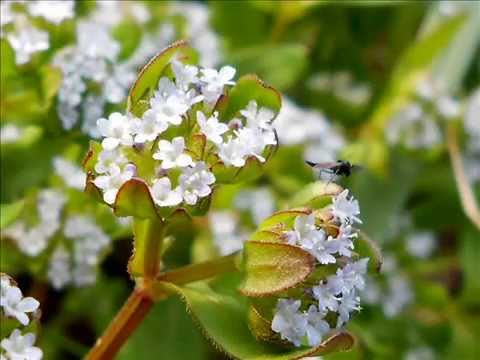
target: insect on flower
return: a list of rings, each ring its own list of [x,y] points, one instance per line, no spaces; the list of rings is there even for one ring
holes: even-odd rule
[[[338,160],[335,162],[315,163],[315,162],[306,161],[306,163],[318,172],[321,179],[325,175],[329,175],[328,180],[329,184],[334,178],[342,176],[349,177],[353,171],[363,168],[361,166],[352,164],[348,161]]]

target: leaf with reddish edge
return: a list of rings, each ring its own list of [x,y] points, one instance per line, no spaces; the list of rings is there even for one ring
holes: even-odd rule
[[[104,203],[103,196],[101,190],[95,185],[93,181],[94,177],[92,173],[93,172],[88,172],[87,175],[85,187],[84,192],[91,196],[96,200],[102,203]]]
[[[265,107],[270,109],[277,114],[280,110],[281,106],[281,95],[276,89],[266,84],[259,78],[255,75],[250,74],[241,77],[233,87],[229,91],[227,96],[218,103],[217,106],[219,113],[219,118],[224,121],[232,120],[238,112],[246,107],[251,100],[255,100],[259,107]]]
[[[250,236],[249,241],[270,242],[280,242],[281,233],[269,230],[260,230],[262,231],[257,231],[253,234]]]
[[[143,68],[130,90],[127,102],[127,111],[131,112],[137,116],[141,115],[141,110],[137,106],[142,99],[157,86],[158,81],[169,64],[174,57],[185,63],[194,63],[197,57],[196,54],[186,41],[181,40],[174,43],[167,47],[149,61]]]
[[[315,267],[315,260],[309,253],[298,247],[283,243],[270,243],[264,242],[248,241],[244,247],[244,265],[245,278],[240,290],[244,295],[256,297],[269,296],[273,294],[278,293],[293,287],[304,281],[313,271]]]
[[[99,154],[102,150],[102,148],[101,144],[95,141],[91,140],[89,143],[89,149],[82,162],[82,165],[85,172],[93,172],[94,170],[95,164],[97,163]]]
[[[150,193],[148,185],[142,180],[138,178],[132,178],[124,183],[120,188],[117,194],[113,208],[115,215],[122,217],[131,216],[141,219],[149,219],[156,220],[161,219],[156,210],[155,205]]]
[[[293,226],[296,217],[300,215],[307,215],[311,214],[311,210],[307,208],[297,208],[299,209],[294,209],[276,212],[261,223],[258,230],[267,230],[275,227],[279,224],[283,224],[285,226],[289,227]]]
[[[235,182],[246,182],[251,181],[259,177],[263,172],[263,163],[259,161],[256,157],[252,156],[247,158],[244,166],[238,170],[235,176]]]
[[[181,228],[187,226],[192,222],[192,218],[185,210],[180,208],[181,209],[176,209],[172,214],[165,219],[166,227],[166,234],[170,234],[176,230],[174,229]]]
[[[200,282],[182,287],[169,283],[160,283],[165,292],[178,294],[185,302],[194,320],[201,328],[203,333],[215,346],[230,358],[246,360],[295,360],[310,356],[321,355],[342,351],[350,350],[354,344],[354,338],[350,333],[343,331],[334,333],[317,347],[300,347],[296,348],[284,346],[257,340],[251,332],[248,326],[248,304],[244,297],[216,292],[204,282]]]
[[[186,205],[185,208],[187,212],[191,215],[196,216],[202,216],[206,214],[210,207],[214,189],[212,189],[212,191],[208,196],[201,198],[199,198],[196,204],[192,206],[193,205]]]

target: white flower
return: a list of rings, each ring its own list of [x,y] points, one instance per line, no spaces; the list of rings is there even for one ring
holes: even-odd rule
[[[238,226],[238,220],[231,211],[212,211],[209,216],[209,223],[213,236],[214,243],[222,256],[229,255],[243,248],[244,243],[248,238],[248,234],[239,231]]]
[[[142,119],[135,119],[133,123],[133,132],[135,135],[134,143],[144,143],[148,141],[152,141],[156,139],[158,135],[165,131],[168,127],[168,123],[158,118],[153,110],[149,109],[143,115]]]
[[[95,178],[94,183],[97,187],[103,190],[103,198],[105,202],[109,204],[113,204],[119,189],[125,182],[129,180],[135,175],[135,171],[134,167],[126,165],[123,171],[117,166],[111,166],[108,173],[105,175],[101,175]]]
[[[61,192],[57,190],[51,189],[45,189],[40,192],[38,196],[37,205],[37,211],[39,216],[42,223],[51,224],[55,224],[59,223],[62,210],[67,200],[66,196]]]
[[[189,167],[185,168],[179,178],[180,185],[185,202],[190,205],[196,205],[198,198],[207,197],[211,192],[210,186],[215,182],[215,176],[207,170],[207,165],[203,162],[196,162],[193,167]]]
[[[207,119],[201,111],[197,111],[197,121],[200,127],[201,131],[207,138],[209,140],[218,145],[222,143],[223,139],[221,135],[228,131],[229,129],[227,125],[218,121],[218,113],[216,112],[211,116]]]
[[[30,26],[22,28],[18,33],[12,33],[7,35],[7,38],[16,54],[16,62],[19,66],[28,62],[29,62],[31,57],[34,53],[46,50],[49,48],[49,36],[47,32],[39,30]]]
[[[54,170],[56,174],[62,178],[66,185],[74,189],[83,190],[85,186],[86,180],[86,176],[82,169],[74,164],[74,163],[61,157],[57,156],[53,159]]]
[[[450,119],[455,118],[460,116],[461,110],[461,106],[459,102],[455,99],[449,96],[443,96],[436,100],[436,104],[437,110],[441,116],[442,116],[447,119]]]
[[[178,87],[184,90],[187,90],[190,84],[194,84],[198,83],[198,67],[191,65],[186,65],[176,60],[171,62],[172,69],[174,73],[175,77],[175,81]]]
[[[106,150],[104,149],[99,153],[97,162],[95,165],[95,171],[100,174],[108,172],[112,166],[116,167],[120,167],[127,163],[127,158],[120,152],[118,148],[112,150]]]
[[[258,225],[275,211],[275,202],[272,194],[270,190],[267,187],[249,190],[243,190],[239,192],[235,198],[234,203],[235,207],[241,210],[246,210],[250,212],[255,223]]]
[[[5,350],[6,354],[6,359],[17,360],[40,360],[43,356],[42,350],[37,347],[33,346],[35,339],[35,335],[32,333],[28,333],[24,335],[21,334],[20,330],[14,329],[8,338],[4,338],[1,342],[1,347]]]
[[[267,108],[261,107],[259,110],[257,104],[256,100],[251,100],[248,104],[246,109],[239,111],[247,120],[247,126],[253,128],[258,128],[262,129],[267,130],[271,129],[271,123],[275,115],[273,111]]]
[[[294,225],[294,230],[289,231],[285,233],[289,244],[293,245],[302,244],[303,240],[311,236],[316,229],[315,222],[315,217],[313,213],[308,215],[299,215],[295,218]]]
[[[338,308],[338,299],[327,284],[320,283],[320,284],[312,288],[313,295],[318,301],[318,306],[321,312],[325,312],[329,310],[335,312]]]
[[[158,144],[159,150],[153,154],[153,158],[157,160],[162,160],[161,167],[163,169],[169,169],[177,167],[184,167],[194,164],[192,159],[188,154],[184,154],[185,148],[185,141],[183,137],[176,137],[170,142],[167,140],[160,140]]]
[[[409,282],[407,278],[400,274],[396,274],[393,276],[387,278],[387,282],[388,290],[383,300],[383,310],[386,316],[389,318],[393,317],[399,314],[406,306],[412,302],[414,295]]]
[[[39,302],[35,299],[31,297],[23,297],[21,290],[17,287],[9,284],[3,279],[1,284],[2,288],[0,302],[0,307],[2,307],[4,312],[7,317],[14,317],[24,326],[28,325],[30,320],[26,313],[30,313],[36,311],[39,306]]]
[[[337,328],[343,326],[350,318],[350,313],[354,311],[360,311],[360,298],[353,289],[352,291],[342,294],[338,308]]]
[[[103,148],[107,150],[112,150],[116,148],[120,144],[124,145],[129,146],[133,145],[133,140],[132,136],[130,132],[130,122],[128,118],[120,113],[116,112],[111,114],[108,119],[102,118],[97,121],[97,124],[100,134],[105,137],[102,142]]]
[[[336,261],[335,257],[331,254],[338,252],[337,241],[328,239],[324,230],[321,229],[313,231],[301,240],[300,247],[308,252],[317,259],[318,263],[324,264],[335,263]]]
[[[120,51],[120,45],[111,35],[108,28],[94,21],[86,22],[82,21],[77,26],[77,48],[80,53],[92,59],[106,59],[113,61],[116,59]]]
[[[265,162],[265,159],[262,155],[266,145],[272,145],[276,144],[275,135],[274,137],[273,131],[268,131],[264,132],[257,128],[249,128],[245,127],[235,131],[240,143],[242,144],[247,155],[251,155],[256,157],[260,162]]]
[[[40,16],[44,18],[48,21],[57,24],[61,23],[63,20],[73,18],[74,14],[74,1],[68,0],[59,1],[57,0],[41,0],[37,1],[33,1],[28,3],[28,9],[29,13],[33,16]]]
[[[319,311],[317,307],[311,304],[306,314],[307,323],[306,328],[306,333],[309,346],[315,347],[321,344],[322,338],[330,329],[329,323],[324,320],[325,313]]]
[[[71,262],[70,255],[63,245],[61,245],[56,248],[51,256],[47,273],[48,278],[53,287],[58,290],[64,288],[67,284],[71,282],[72,278],[71,271]]]
[[[365,283],[365,279],[364,277],[367,271],[367,264],[370,258],[364,258],[352,263],[349,263],[342,268],[337,270],[336,275],[328,276],[328,285],[332,292],[336,295],[341,293],[343,294],[351,292],[354,289],[363,290]]]
[[[155,180],[151,188],[151,192],[155,203],[160,206],[173,206],[177,205],[182,202],[182,196],[179,189],[172,190],[170,179],[168,177],[165,177]]]
[[[150,99],[151,110],[154,112],[157,121],[162,122],[166,122],[170,123],[174,125],[180,125],[182,121],[182,117],[187,111],[189,107],[181,97],[177,95],[171,95],[166,98],[158,96],[156,92],[155,96]]]
[[[347,188],[339,194],[333,198],[332,211],[333,216],[337,219],[343,224],[350,224],[354,222],[361,223],[363,222],[357,217],[360,213],[359,202],[352,197],[349,200],[348,196],[349,192]]]
[[[227,141],[219,145],[219,152],[218,154],[223,163],[228,166],[241,167],[245,165],[245,160],[246,152],[244,144],[240,142],[238,138],[229,137]]]
[[[437,357],[435,353],[432,349],[427,346],[418,346],[418,347],[411,349],[408,350],[403,359],[404,360],[433,360],[437,359]],[[451,1],[442,1],[442,3],[449,3],[447,4],[440,4],[443,5],[448,5],[455,6],[456,4]]]
[[[214,69],[207,68],[201,70],[202,74],[200,79],[203,84],[202,87],[202,93],[205,97],[205,100],[210,103],[215,103],[223,92],[224,86],[227,85],[233,85],[236,83],[232,79],[234,78],[236,71],[233,67],[229,66],[224,66],[218,71]]]
[[[278,299],[276,310],[271,326],[272,330],[280,334],[282,339],[285,339],[291,342],[296,346],[301,346],[302,338],[306,335],[307,319],[299,309],[301,305],[301,300],[283,299]]]

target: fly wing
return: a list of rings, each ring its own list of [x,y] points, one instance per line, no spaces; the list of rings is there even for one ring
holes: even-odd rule
[[[332,171],[337,165],[338,167],[338,163],[334,162],[326,162],[318,163],[307,161],[305,161],[308,165],[314,168],[321,170],[328,170]]]

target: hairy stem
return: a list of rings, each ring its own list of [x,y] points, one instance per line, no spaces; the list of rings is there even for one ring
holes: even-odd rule
[[[448,149],[452,165],[453,171],[460,197],[461,202],[464,212],[469,219],[480,229],[480,211],[470,184],[467,178],[458,144],[458,138],[457,129],[454,124],[450,124],[448,128]]]
[[[141,323],[153,305],[153,301],[150,295],[140,290],[134,290],[123,306],[105,331],[103,336],[99,338],[94,346],[86,356],[86,360],[95,360],[100,359],[104,360],[113,359],[123,345],[133,332]]]

